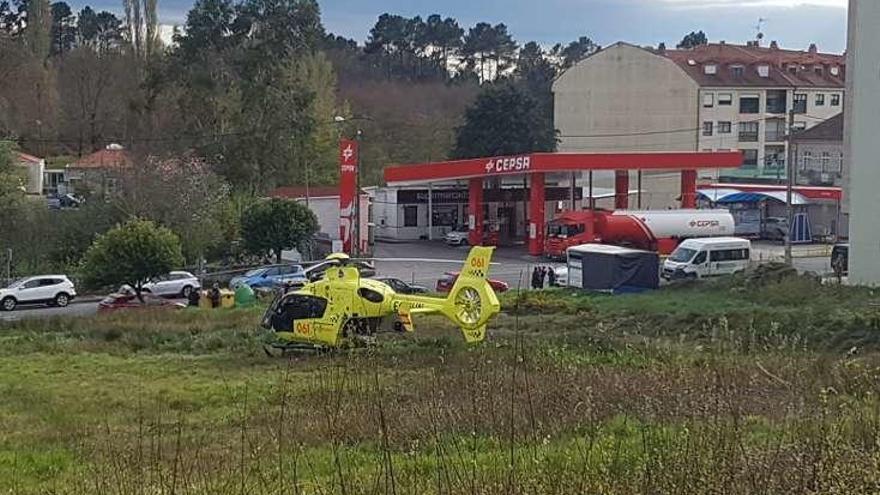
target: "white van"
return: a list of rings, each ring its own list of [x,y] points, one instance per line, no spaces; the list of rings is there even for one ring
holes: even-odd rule
[[[688,239],[682,242],[665,261],[663,265],[662,277],[668,280],[686,278],[701,278],[711,276],[732,274],[747,269],[750,258],[750,241],[746,239],[730,237],[716,237],[714,238],[698,238]]]

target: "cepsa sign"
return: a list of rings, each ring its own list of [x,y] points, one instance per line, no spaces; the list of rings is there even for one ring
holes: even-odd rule
[[[515,157],[509,157],[492,159],[487,162],[485,166],[485,172],[491,174],[498,173],[515,172],[528,171],[530,168],[530,156],[519,156]]]

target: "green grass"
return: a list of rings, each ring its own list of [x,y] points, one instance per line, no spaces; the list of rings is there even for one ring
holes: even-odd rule
[[[621,296],[584,295],[565,290],[504,296],[504,312],[492,323],[488,342],[472,348],[463,343],[459,331],[437,316],[417,320],[415,335],[385,335],[374,348],[268,359],[261,350],[267,338],[256,326],[261,310],[188,311],[58,320],[29,320],[0,326],[0,492],[32,493],[470,493],[872,493],[880,486],[880,373],[874,294],[867,290],[824,286],[804,278],[751,286],[741,281],[683,286],[648,294]]]

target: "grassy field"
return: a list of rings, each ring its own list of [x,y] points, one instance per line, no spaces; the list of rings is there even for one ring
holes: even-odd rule
[[[383,337],[374,348],[269,359],[261,349],[267,337],[256,329],[259,310],[133,314],[80,319],[28,321],[0,326],[0,493],[151,493],[479,494],[502,493],[880,493],[880,299],[870,290],[825,286],[807,277],[776,281],[741,279],[731,282],[689,285],[650,294],[623,296],[580,295],[565,291],[507,295],[485,345],[468,348],[456,330],[438,318],[419,319],[415,335]]]

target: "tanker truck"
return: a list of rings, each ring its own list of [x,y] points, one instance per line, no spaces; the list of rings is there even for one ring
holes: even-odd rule
[[[603,243],[653,251],[663,254],[670,254],[681,241],[690,238],[729,236],[734,234],[734,218],[727,210],[717,209],[689,209],[646,211],[622,210],[616,211],[596,210],[568,211],[562,212],[548,224],[544,247],[545,256],[555,259],[565,258],[567,247],[589,243]]]

